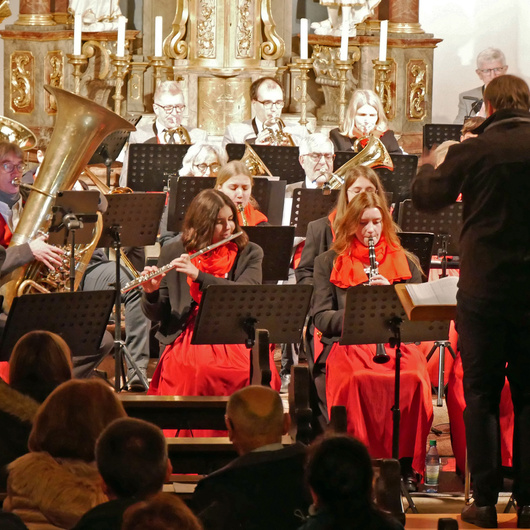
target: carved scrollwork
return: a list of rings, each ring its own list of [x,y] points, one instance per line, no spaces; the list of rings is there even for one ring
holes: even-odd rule
[[[16,112],[31,113],[34,107],[34,94],[33,90],[34,82],[34,57],[30,52],[24,51],[16,51],[11,56],[11,107]]]
[[[55,87],[62,88],[63,86],[64,72],[64,57],[63,52],[59,50],[47,52],[45,63],[44,74],[45,76],[45,83]],[[45,109],[48,114],[55,114],[57,110],[55,98],[47,91],[45,93]]]
[[[197,20],[197,43],[198,57],[207,58],[211,58],[215,57],[215,42],[216,26],[215,22],[216,10],[215,0],[200,0],[199,5],[199,10]]]
[[[186,32],[186,27],[189,16],[189,4],[188,0],[179,0],[177,3],[175,16],[172,25],[172,31],[166,38],[164,41],[164,51],[166,56],[175,59],[186,59],[188,54],[188,45],[184,39]]]
[[[408,118],[411,120],[422,120],[426,115],[426,106],[425,102],[426,88],[426,76],[427,74],[425,62],[422,60],[412,60],[407,64],[408,92],[409,90],[407,105],[408,109]]]
[[[271,0],[261,0],[260,4],[261,4],[260,12],[263,25],[263,30],[266,40],[261,45],[261,55],[264,60],[275,60],[283,56],[285,52],[285,44],[283,40],[276,32],[276,26],[272,16],[271,4]]]
[[[247,58],[252,56],[253,46],[252,47],[253,37],[253,22],[251,14],[252,3],[251,0],[241,0],[239,5],[238,12],[237,41],[237,47],[236,58]]]
[[[94,65],[94,72],[98,71],[97,78],[104,81],[109,75],[111,67],[110,56],[110,50],[107,48],[106,43],[94,40],[90,40],[83,43],[82,50],[82,54],[88,57],[88,59],[95,58],[97,59],[97,65]],[[96,50],[100,51],[99,55],[96,54]]]

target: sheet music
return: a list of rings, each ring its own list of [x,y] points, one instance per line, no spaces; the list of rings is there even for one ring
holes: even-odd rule
[[[414,305],[456,305],[456,298],[458,277],[450,276],[435,281],[419,284],[407,284],[406,287],[409,294]]]

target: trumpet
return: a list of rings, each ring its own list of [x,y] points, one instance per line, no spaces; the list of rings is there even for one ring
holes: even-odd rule
[[[176,266],[170,263],[151,273],[140,275],[126,284],[121,290],[122,295],[137,287],[138,287],[159,276],[162,275],[175,268]],[[243,234],[244,233],[240,231],[217,243],[211,244],[196,252],[190,255],[190,259],[193,259],[216,248],[224,245]]]
[[[270,118],[264,122],[263,126],[263,130],[269,132],[268,141],[269,145],[280,146],[294,146],[296,145],[291,135],[284,131],[285,123],[279,118]]]

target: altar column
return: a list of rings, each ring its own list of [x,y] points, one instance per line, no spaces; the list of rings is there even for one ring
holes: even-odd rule
[[[52,26],[56,24],[51,13],[51,0],[20,0],[19,17],[15,24],[15,25],[26,26]]]
[[[424,33],[419,22],[419,0],[390,0],[389,7],[389,32],[400,33]]]

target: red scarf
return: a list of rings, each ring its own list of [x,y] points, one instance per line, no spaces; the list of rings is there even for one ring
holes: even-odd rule
[[[333,226],[337,214],[337,210],[335,209],[329,214],[328,219],[329,220],[333,238],[333,241],[335,241],[336,235]]]
[[[219,277],[225,277],[232,267],[235,261],[238,251],[237,243],[229,242],[228,243],[212,250],[193,259],[190,261],[201,271]],[[190,294],[195,301],[199,304],[202,294],[199,288],[199,284],[187,276],[187,281],[190,286]]]
[[[341,254],[336,258],[330,278],[331,282],[338,287],[345,289],[349,287],[365,283],[368,281],[368,277],[364,270],[369,264],[369,260],[368,247],[364,246],[355,236],[347,253]],[[400,247],[395,247],[386,243],[385,239],[382,235],[381,238],[375,247],[376,259],[378,262],[379,273],[393,283],[411,278],[411,273],[404,250]]]
[[[252,206],[249,202],[246,206],[243,211],[247,224],[246,226],[256,226],[261,223],[268,221],[268,218],[261,212]],[[238,219],[240,226],[244,226],[243,219],[241,213],[238,209]]]

